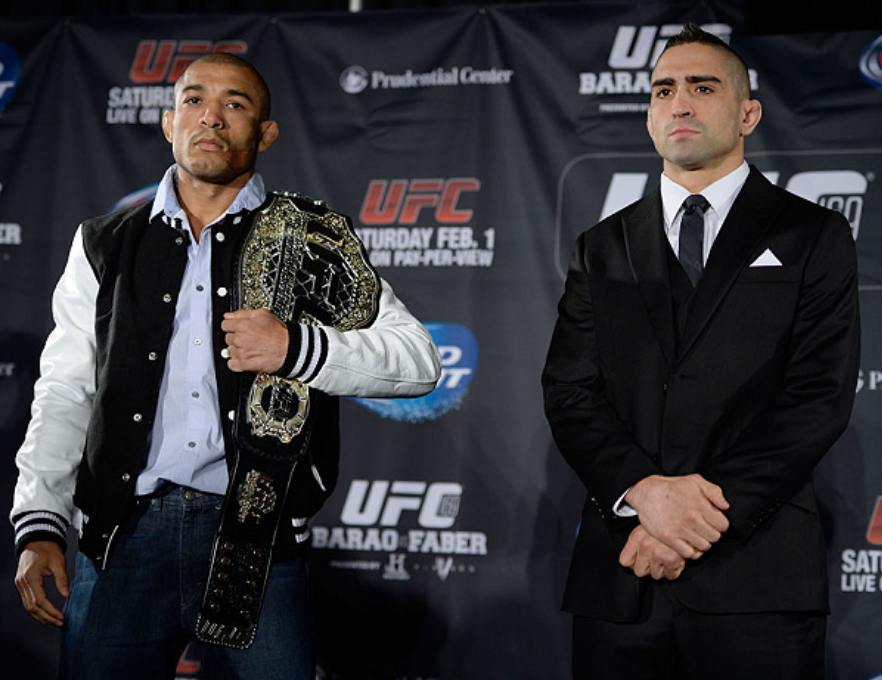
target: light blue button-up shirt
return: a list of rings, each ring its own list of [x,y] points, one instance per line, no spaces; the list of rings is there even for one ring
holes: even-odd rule
[[[264,202],[266,195],[262,177],[257,173],[249,180],[226,211],[201,232],[199,242],[195,239],[186,214],[178,202],[176,191],[177,166],[173,165],[166,172],[158,188],[151,211],[151,220],[158,215],[190,234],[185,271],[179,293],[154,425],[152,429],[145,466],[137,480],[136,495],[151,494],[166,481],[210,493],[225,494],[228,479],[215,376],[212,336],[212,295],[228,295],[226,290],[213,291],[211,277],[211,249],[214,233],[212,228],[226,216],[244,210],[254,210]]]

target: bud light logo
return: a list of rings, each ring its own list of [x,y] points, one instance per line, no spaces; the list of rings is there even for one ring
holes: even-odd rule
[[[10,46],[0,41],[0,113],[3,112],[10,101],[19,81],[20,75],[20,62],[17,54]]]
[[[108,214],[144,203],[153,200],[160,184],[156,183],[137,190],[123,197],[113,204],[108,211]]]
[[[859,69],[862,76],[867,83],[879,89],[882,89],[882,34],[871,42],[863,51],[859,59]]]
[[[465,397],[475,372],[478,360],[478,345],[471,331],[465,327],[457,324],[431,323],[425,325],[435,341],[441,355],[442,367],[439,383],[433,392],[425,396],[417,398],[375,399],[357,398],[353,400],[384,417],[399,421],[414,422],[437,419],[453,409],[458,408]]]

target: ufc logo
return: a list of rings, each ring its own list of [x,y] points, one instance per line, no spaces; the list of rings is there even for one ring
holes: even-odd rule
[[[462,491],[462,485],[455,483],[436,482],[429,485],[418,481],[395,481],[377,480],[372,482],[365,480],[352,480],[341,514],[342,524],[358,526],[380,525],[390,527],[397,526],[404,511],[419,512],[418,518],[419,526],[427,528],[448,528],[452,526],[458,513]]]
[[[654,65],[665,46],[667,39],[679,33],[683,28],[679,23],[659,26],[643,26],[639,28],[632,26],[619,26],[609,57],[609,67],[613,69],[640,69]],[[713,34],[728,43],[731,33],[731,27],[724,24],[704,24],[702,29]]]
[[[786,186],[788,190],[805,199],[840,212],[848,219],[851,225],[853,238],[857,239],[861,220],[864,198],[868,188],[868,181],[862,173],[852,170],[810,171],[797,173],[790,178]],[[775,177],[778,173],[768,173],[767,178]]]
[[[424,209],[434,209],[435,220],[440,223],[449,224],[463,224],[471,220],[474,211],[467,209],[459,209],[457,205],[461,195],[466,192],[477,192],[482,185],[477,178],[452,178],[447,180],[437,179],[419,179],[371,180],[359,216],[361,223],[367,225],[385,225],[397,223],[403,225],[412,225],[417,223],[420,213]]]
[[[172,40],[144,40],[139,43],[129,74],[130,82],[138,84],[174,83],[180,76],[190,63],[200,56],[212,52],[223,52],[241,54],[247,53],[247,43],[238,40],[217,42],[185,40],[180,41]]]

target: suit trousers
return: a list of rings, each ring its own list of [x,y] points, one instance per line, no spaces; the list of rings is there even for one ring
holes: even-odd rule
[[[211,549],[223,498],[168,484],[155,495],[139,498],[129,521],[115,544],[107,571],[102,571],[79,552],[70,596],[65,604],[60,677],[66,680],[173,680],[178,660],[188,643],[194,641],[195,622],[208,572]],[[206,680],[314,680],[313,632],[308,567],[304,556],[272,565],[255,642],[247,651],[202,644],[188,652],[186,659],[200,663],[199,678]]]
[[[640,617],[634,623],[618,623],[574,615],[573,620],[573,680],[725,680],[824,680],[824,641],[826,629],[826,614],[810,612],[774,612],[739,614],[712,614],[693,611],[682,605],[676,597],[673,585],[665,581],[646,584]]]

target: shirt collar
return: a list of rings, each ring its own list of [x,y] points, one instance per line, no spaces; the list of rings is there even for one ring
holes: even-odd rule
[[[736,169],[704,189],[701,193],[719,217],[720,223],[724,222],[727,215],[735,199],[746,181],[749,174],[749,166],[744,160],[741,165]],[[662,173],[660,187],[666,230],[672,226],[684,200],[691,195],[690,191]]]
[[[150,217],[151,221],[160,214],[169,220],[181,217],[183,210],[179,203],[175,189],[177,178],[177,165],[173,164],[166,171],[158,186],[151,210]],[[224,213],[211,224],[218,222],[228,214],[234,214],[243,210],[254,210],[262,204],[266,197],[265,186],[261,175],[256,171],[239,192],[234,200]]]

